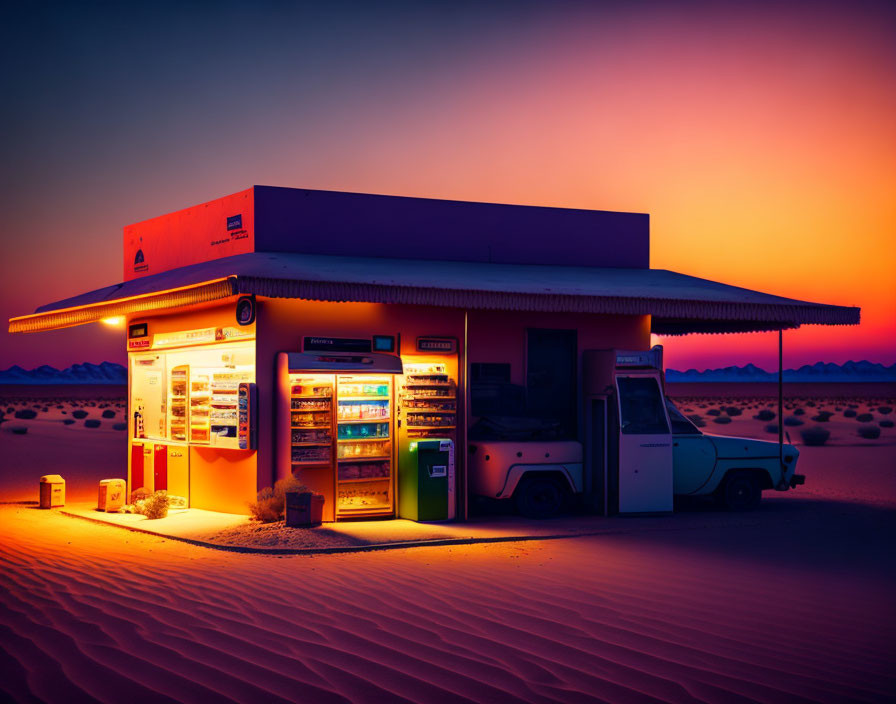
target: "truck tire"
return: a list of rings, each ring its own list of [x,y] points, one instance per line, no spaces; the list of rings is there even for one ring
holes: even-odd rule
[[[720,497],[722,505],[729,511],[743,511],[754,510],[761,504],[762,490],[760,479],[755,472],[745,471],[736,471],[728,474],[721,489]]]
[[[564,507],[566,500],[566,491],[557,481],[549,477],[532,477],[522,479],[514,494],[514,500],[518,512],[525,517],[535,519],[545,519],[557,516]]]

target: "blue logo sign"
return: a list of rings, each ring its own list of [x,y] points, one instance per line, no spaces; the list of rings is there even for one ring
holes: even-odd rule
[[[236,230],[242,229],[242,225],[241,214],[236,215],[227,217],[227,231]]]

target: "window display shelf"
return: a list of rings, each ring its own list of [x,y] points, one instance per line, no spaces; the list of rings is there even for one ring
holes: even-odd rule
[[[387,455],[385,456],[358,456],[338,458],[337,461],[341,463],[377,462],[381,462],[391,460],[391,455]]]
[[[292,442],[291,445],[293,447],[325,447],[331,445],[331,441],[318,441],[316,442]]]
[[[328,429],[332,426],[328,423],[323,425],[290,425],[291,429],[299,430],[312,429]]]
[[[345,401],[368,401],[372,400],[377,401],[389,401],[390,397],[387,395],[372,395],[366,396],[362,395],[358,396],[341,396],[337,397],[340,402]]]
[[[309,460],[305,461],[292,461],[291,464],[293,466],[322,466],[329,467],[331,463],[330,460]]]
[[[337,481],[341,484],[348,483],[371,482],[386,482],[391,481],[391,476],[384,476],[382,477],[364,477],[356,478],[340,479]]]
[[[390,440],[390,436],[371,436],[367,437],[358,437],[342,438],[338,438],[337,441],[341,443],[375,442],[382,442]]]

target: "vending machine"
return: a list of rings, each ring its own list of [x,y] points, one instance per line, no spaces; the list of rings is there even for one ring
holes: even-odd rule
[[[278,399],[277,440],[278,476],[296,475],[311,491],[324,495],[323,521],[395,516],[396,481],[394,378],[402,373],[401,359],[396,355],[377,353],[283,353],[278,354]]]

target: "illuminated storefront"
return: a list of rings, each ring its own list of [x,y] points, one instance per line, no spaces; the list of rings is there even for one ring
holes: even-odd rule
[[[513,416],[522,426],[549,427],[557,440],[587,443],[585,401],[588,372],[582,365],[591,350],[648,350],[651,333],[669,334],[784,329],[804,323],[849,324],[858,321],[857,309],[795,301],[649,268],[649,223],[647,215],[484,204],[260,187],[124,228],[124,282],[47,306],[10,321],[11,332],[36,332],[122,316],[125,325],[129,376],[128,491],[163,489],[185,497],[191,507],[244,514],[259,490],[292,473],[325,498],[324,520],[423,515],[408,498],[411,491],[426,492],[413,481],[424,450],[443,453],[421,476],[448,487],[430,515],[440,518],[467,517],[470,481],[466,474],[469,436]]]

